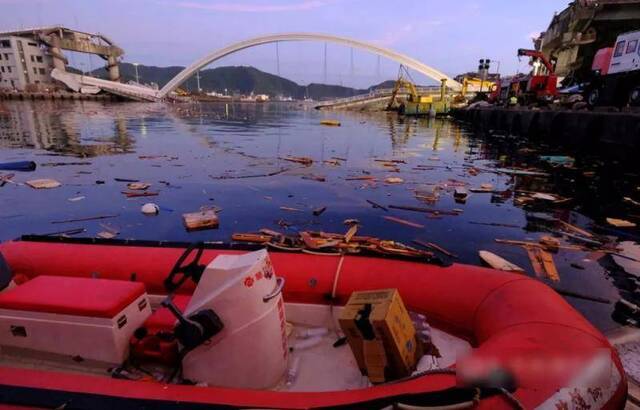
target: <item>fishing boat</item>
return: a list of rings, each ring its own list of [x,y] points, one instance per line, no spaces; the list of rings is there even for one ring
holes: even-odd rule
[[[474,408],[487,409],[539,408],[544,409],[569,408],[623,409],[627,393],[625,376],[617,354],[605,337],[551,288],[524,275],[459,264],[446,265],[413,259],[360,255],[326,255],[263,249],[247,246],[94,239],[77,239],[27,236],[0,244],[0,387],[1,403],[32,408],[142,409],[265,408],[273,409],[348,408],[373,409]],[[396,288],[410,312],[426,316],[441,357],[408,377],[372,385],[360,372],[348,345],[340,345],[336,317],[354,291]],[[275,339],[251,337],[234,328],[234,319],[224,309],[241,309],[254,294],[260,296],[253,309],[266,312],[247,326],[273,319],[278,331]],[[229,260],[247,260],[255,255],[269,256],[264,268],[232,285],[213,272]],[[299,336],[321,328],[327,329],[304,347]],[[41,332],[56,336],[45,339],[36,337]],[[219,299],[227,288],[226,307]],[[224,337],[236,340],[230,347]]]

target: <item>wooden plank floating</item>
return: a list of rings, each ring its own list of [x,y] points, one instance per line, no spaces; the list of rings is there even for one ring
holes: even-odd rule
[[[559,281],[560,279],[559,274],[554,263],[552,255],[548,252],[538,247],[527,246],[526,248],[528,256],[537,275],[541,277],[545,277],[553,281]]]
[[[383,216],[383,218],[389,221],[408,226],[420,229],[424,228],[424,225],[409,221],[399,218],[391,216]]]
[[[488,265],[495,269],[510,272],[518,272],[523,273],[524,269],[489,251],[481,250],[479,253],[479,257]]]

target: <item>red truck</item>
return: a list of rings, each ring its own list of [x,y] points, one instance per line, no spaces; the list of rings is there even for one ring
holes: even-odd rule
[[[515,96],[520,104],[527,105],[534,103],[547,104],[551,102],[558,96],[557,85],[558,79],[554,72],[554,68],[552,64],[540,51],[524,49],[518,49],[518,57],[526,56],[534,59],[532,72],[529,74],[523,74],[508,78],[503,79],[497,83],[490,96],[490,100],[496,102],[507,102],[511,97]],[[546,73],[541,73],[541,65],[545,67]]]

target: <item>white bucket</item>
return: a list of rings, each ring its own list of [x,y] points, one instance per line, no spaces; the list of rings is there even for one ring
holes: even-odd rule
[[[213,260],[205,270],[190,302],[185,311],[187,316],[203,309],[213,309],[223,322],[225,328],[210,341],[189,352],[183,359],[183,374],[186,379],[215,386],[255,389],[265,389],[275,386],[282,378],[286,369],[288,350],[286,332],[286,321],[281,290],[283,283],[281,279],[275,277],[267,251],[263,250],[241,255],[222,255]]]

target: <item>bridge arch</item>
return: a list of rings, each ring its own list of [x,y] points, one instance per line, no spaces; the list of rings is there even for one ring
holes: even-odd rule
[[[158,93],[158,98],[163,98],[178,87],[196,72],[208,65],[226,56],[248,48],[271,43],[297,41],[323,41],[347,46],[365,50],[400,63],[439,82],[443,79],[447,79],[447,85],[452,88],[458,90],[463,86],[442,72],[415,59],[387,48],[381,47],[370,43],[332,35],[312,33],[284,33],[257,37],[232,44],[205,56],[184,69],[166,84]]]

